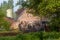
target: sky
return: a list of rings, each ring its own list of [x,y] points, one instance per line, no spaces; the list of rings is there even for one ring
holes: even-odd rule
[[[17,11],[17,8],[18,10],[19,6],[15,6],[15,4],[16,4],[18,0],[14,0],[14,12]],[[8,1],[6,0],[0,0],[0,6],[2,2],[3,4],[3,1]]]

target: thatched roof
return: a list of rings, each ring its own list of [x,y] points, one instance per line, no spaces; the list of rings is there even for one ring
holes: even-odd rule
[[[19,29],[19,23],[20,25],[22,21],[24,23],[22,25],[25,25],[27,22],[27,24],[32,23],[32,24],[37,21],[40,21],[40,17],[36,16],[34,16],[26,11],[28,10],[26,9],[24,9],[21,15],[21,13],[18,15],[20,15],[17,20],[17,21],[12,24],[11,27],[13,29]],[[17,11],[17,13],[18,13],[18,12]],[[24,26],[24,27],[25,27],[26,26]]]
[[[17,21],[22,22],[20,21],[32,22],[36,21],[40,21],[40,17],[36,16],[34,16],[31,14],[27,12],[26,11],[28,10],[24,10],[21,16],[19,17]]]

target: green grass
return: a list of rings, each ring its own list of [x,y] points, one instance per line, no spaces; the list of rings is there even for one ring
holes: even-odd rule
[[[41,33],[42,32],[34,32],[30,33],[24,33],[26,34],[21,33],[15,36],[12,36],[0,37],[0,40],[40,40],[42,38]],[[42,36],[43,34],[43,39],[46,40],[60,40],[60,32],[43,32]]]
[[[13,40],[17,37],[13,36],[8,36],[4,37],[0,37],[0,40]]]
[[[15,38],[17,37],[13,37],[9,36],[11,37],[0,37],[0,40],[23,40],[25,39]],[[39,38],[34,38],[36,39],[32,38],[34,39],[30,39],[28,36],[27,39],[24,40],[39,40]],[[49,39],[43,39],[46,40],[60,40],[60,38],[58,39],[51,39],[47,38]]]

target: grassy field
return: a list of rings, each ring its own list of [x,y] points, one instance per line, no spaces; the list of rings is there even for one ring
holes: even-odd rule
[[[33,32],[31,33],[21,33],[15,36],[7,36],[3,37],[5,36],[0,37],[0,40],[42,40],[40,39],[47,40],[60,40],[60,31],[59,33],[57,32],[43,32],[41,36],[41,32]]]
[[[7,36],[3,37],[0,37],[0,40],[13,40],[17,37],[15,36]]]
[[[24,40],[24,39],[20,39],[20,38],[18,38],[15,36],[14,38],[13,36],[7,36],[7,37],[0,37],[0,40]],[[41,40],[39,38],[36,38],[35,39],[33,38],[33,39],[30,39],[29,37],[27,37],[28,40]],[[43,40],[60,40],[60,38],[57,39],[51,39],[51,38],[48,38],[48,39],[43,39]],[[26,39],[25,40],[26,40]]]

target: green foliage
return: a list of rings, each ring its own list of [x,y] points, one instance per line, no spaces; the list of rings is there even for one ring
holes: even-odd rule
[[[13,4],[14,3],[13,0],[8,0],[8,8],[13,8],[14,7]]]
[[[41,36],[40,32],[32,32],[34,33],[29,33],[21,34],[21,33],[16,36],[12,37],[14,36],[9,37],[11,36],[1,37],[0,36],[0,40],[41,40],[40,37]],[[60,31],[59,33],[57,32],[43,32],[43,40],[59,40],[60,38]]]
[[[2,4],[1,2],[1,7],[0,5],[2,12],[3,10],[4,15],[6,15],[6,11],[8,8],[8,3],[5,1],[4,0]]]
[[[6,37],[0,37],[0,40],[14,40],[15,37],[10,36],[12,37],[8,36]]]
[[[9,30],[10,23],[6,20],[3,18],[6,17],[6,13],[7,7],[7,2],[4,1],[1,5],[0,8],[0,29],[3,30]]]
[[[19,34],[16,39],[17,39],[20,40],[18,39],[25,40],[41,40],[40,36],[41,37],[42,37],[41,34],[41,32],[34,32],[36,33],[31,33],[23,34]],[[59,37],[60,33],[54,32],[43,32],[43,39],[59,39],[60,37],[60,35]]]
[[[29,8],[29,9],[34,9],[35,10],[35,13],[32,13],[39,16],[48,16],[49,17],[55,14],[57,14],[57,13],[55,13],[57,11],[59,12],[59,10],[58,10],[60,8],[60,0],[26,0],[26,2],[24,2],[21,4],[20,5],[23,5],[24,4],[24,7]],[[19,5],[19,2],[18,2],[18,5]],[[58,14],[59,14],[59,13]]]

